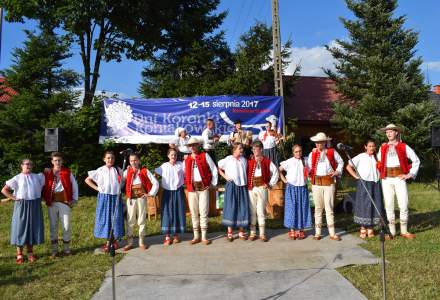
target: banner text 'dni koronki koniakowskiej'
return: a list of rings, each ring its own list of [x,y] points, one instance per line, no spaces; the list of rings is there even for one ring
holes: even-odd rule
[[[265,129],[266,120],[277,120],[276,129],[282,135],[284,122],[282,97],[274,96],[202,96],[198,97],[151,99],[132,99],[128,100],[114,99],[104,99],[103,104],[99,142],[103,143],[106,139],[118,143],[138,144],[149,143],[170,143],[176,138],[175,131],[178,127],[185,128],[189,135],[200,139],[208,118],[213,119],[215,123],[215,133],[221,136],[220,140],[226,141],[230,132],[234,130],[234,121],[241,120],[243,130],[252,131],[253,135],[258,135],[260,131]]]

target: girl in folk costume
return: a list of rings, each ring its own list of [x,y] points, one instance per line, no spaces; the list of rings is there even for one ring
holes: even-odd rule
[[[32,169],[32,161],[29,159],[24,159],[21,163],[22,172],[7,181],[5,185],[2,189],[2,193],[8,198],[14,200],[14,208],[11,227],[11,245],[16,245],[16,263],[21,265],[24,261],[23,250],[23,246],[26,245],[29,262],[33,262],[37,259],[33,254],[33,245],[44,243],[44,235],[43,214],[41,206],[41,192],[44,185],[44,178],[43,174],[37,174],[31,173]],[[9,191],[13,189],[13,194]]]
[[[71,233],[71,208],[77,203],[78,197],[78,185],[75,178],[69,169],[63,166],[63,158],[61,152],[53,152],[51,155],[51,162],[53,166],[51,169],[45,169],[44,173],[45,179],[45,185],[43,191],[43,196],[48,207],[48,212],[50,224],[51,253],[51,257],[55,257],[58,252],[58,222],[61,221],[62,229],[63,251],[64,255],[70,255],[71,253],[70,247]]]
[[[249,223],[249,193],[247,187],[247,162],[243,156],[243,148],[241,144],[235,142],[232,149],[232,154],[219,161],[218,165],[220,174],[227,182],[225,188],[224,203],[222,224],[227,226],[227,239],[232,242],[233,240],[233,227],[239,227],[239,238],[243,240],[247,239],[243,229],[248,227]]]
[[[132,153],[129,157],[130,166],[124,172],[123,176],[125,184],[125,190],[127,201],[127,233],[128,243],[122,250],[127,251],[133,248],[133,233],[135,224],[137,223],[139,227],[139,246],[142,251],[148,248],[144,241],[146,219],[147,199],[148,196],[155,196],[159,188],[159,184],[157,180],[147,168],[142,168],[140,164],[140,159],[138,154]]]
[[[335,185],[335,179],[342,174],[343,167],[344,163],[338,152],[331,148],[325,148],[325,146],[332,138],[327,137],[325,133],[320,132],[311,138],[311,141],[315,142],[316,148],[314,148],[308,157],[308,164],[311,168],[310,173],[313,197],[315,205],[315,233],[314,240],[321,240],[322,215],[324,208],[326,213],[326,219],[330,237],[331,240],[339,241],[342,239],[337,235],[335,234],[334,221],[334,214],[333,209],[334,205]]]
[[[107,243],[103,245],[103,249],[106,253],[109,249],[110,232],[113,227],[113,236],[115,239],[114,246],[116,250],[119,246],[117,240],[123,237],[124,233],[124,223],[122,202],[119,198],[122,170],[118,167],[114,167],[115,157],[113,151],[105,151],[103,159],[105,165],[97,169],[88,172],[88,176],[85,180],[86,184],[98,192],[97,201],[95,221],[94,232],[95,237],[107,239]]]
[[[261,142],[257,141],[252,144],[253,157],[248,160],[247,173],[247,179],[250,201],[250,206],[251,222],[249,239],[252,241],[256,239],[256,227],[257,219],[258,217],[259,235],[261,241],[266,242],[267,240],[265,233],[265,213],[268,196],[268,189],[275,185],[277,183],[279,176],[277,168],[267,157],[264,157],[262,152],[263,146]]]
[[[280,175],[283,182],[286,183],[285,198],[285,203],[284,226],[290,229],[288,236],[292,240],[305,238],[304,229],[311,227],[312,223],[311,216],[311,212],[309,200],[309,195],[306,182],[309,170],[309,169],[305,161],[302,157],[302,147],[296,144],[292,147],[293,157],[280,163]],[[286,171],[286,176],[284,176],[283,171]]]
[[[263,154],[264,156],[269,158],[278,168],[279,164],[279,159],[277,150],[277,146],[281,140],[278,134],[275,130],[272,129],[273,125],[271,121],[267,121],[266,124],[266,129],[265,131],[261,131],[258,137],[258,139],[262,142],[263,146]]]
[[[169,144],[170,148],[176,148],[178,151],[178,155],[177,160],[179,161],[183,161],[186,157],[187,155],[191,154],[191,150],[188,146],[188,141],[190,138],[185,129],[181,127],[180,127],[175,130],[176,139],[173,142]]]
[[[155,173],[162,177],[161,184],[164,190],[162,197],[161,208],[161,230],[165,235],[164,245],[169,245],[180,242],[179,233],[184,233],[186,224],[185,213],[185,205],[183,185],[184,183],[184,174],[182,162],[177,161],[177,151],[171,147],[167,153],[169,160],[169,162],[164,163],[159,167],[155,169]],[[173,240],[170,239],[170,234],[173,234]]]
[[[360,238],[364,239],[367,237],[374,237],[374,233],[373,226],[379,224],[380,218],[384,215],[382,195],[379,173],[377,169],[377,162],[375,157],[376,145],[374,140],[369,140],[364,144],[365,152],[355,156],[346,168],[349,173],[356,179],[358,180],[356,191],[356,195],[354,209],[354,222],[361,226],[360,233]],[[382,215],[379,215],[372,203],[368,194],[372,197],[377,208]],[[367,188],[368,192],[364,189],[363,184]],[[357,175],[355,171],[355,167],[358,171]]]
[[[384,128],[379,129],[387,135],[388,142],[381,145],[377,155],[378,160],[380,161],[379,166],[380,177],[382,180],[382,186],[385,208],[389,224],[389,228],[392,236],[396,236],[394,205],[394,196],[396,195],[400,211],[400,222],[401,236],[407,239],[415,238],[415,234],[409,233],[407,229],[408,217],[409,213],[408,208],[408,196],[406,180],[415,178],[418,172],[420,161],[413,149],[406,144],[400,141],[400,137],[401,129],[393,124],[389,124]],[[412,164],[407,163],[409,158]]]
[[[212,243],[207,238],[209,203],[209,199],[210,195],[209,191],[210,187],[215,187],[217,184],[218,174],[217,167],[207,152],[199,152],[200,142],[195,138],[191,138],[188,142],[189,147],[191,148],[192,154],[187,157],[184,162],[185,184],[188,191],[188,202],[191,213],[194,236],[190,243],[195,244],[201,242],[206,245]],[[200,237],[200,230],[201,232],[201,240]]]

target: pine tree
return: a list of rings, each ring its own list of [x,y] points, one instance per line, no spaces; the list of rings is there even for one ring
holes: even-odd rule
[[[6,78],[5,84],[15,89],[19,93],[11,99],[10,103],[0,106],[0,175],[2,179],[15,173],[19,164],[18,159],[25,157],[33,158],[37,168],[42,166],[45,160],[44,151],[44,128],[51,115],[73,109],[75,96],[69,89],[78,84],[79,78],[75,71],[62,69],[63,60],[69,57],[69,42],[58,38],[49,31],[43,30],[39,35],[27,31],[27,39],[22,48],[15,49],[13,53],[14,63],[10,68],[1,72]]]
[[[336,81],[336,90],[342,95],[340,101],[334,106],[335,116],[334,121],[338,127],[344,130],[353,142],[361,143],[371,136],[383,141],[384,135],[377,132],[377,129],[393,122],[403,127],[405,131],[404,139],[418,150],[423,151],[429,147],[429,128],[436,119],[433,107],[429,100],[429,87],[425,84],[420,68],[422,61],[421,57],[415,57],[415,49],[418,39],[418,34],[411,29],[405,29],[403,26],[406,20],[405,16],[394,16],[397,5],[397,0],[346,0],[347,7],[356,15],[354,20],[340,18],[349,34],[348,40],[337,40],[337,47],[326,47],[337,61],[336,72],[325,70],[330,78]],[[418,133],[415,137],[414,132]]]

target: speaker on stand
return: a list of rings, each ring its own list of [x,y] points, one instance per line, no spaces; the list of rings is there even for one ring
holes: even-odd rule
[[[61,151],[62,145],[62,129],[60,128],[45,128],[44,152],[54,152]]]

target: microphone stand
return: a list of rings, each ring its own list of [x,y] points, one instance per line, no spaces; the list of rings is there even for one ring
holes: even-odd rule
[[[121,153],[122,154],[124,158],[123,162],[121,178],[120,187],[115,204],[115,208],[113,213],[112,220],[109,237],[109,244],[110,242],[109,249],[110,247],[109,252],[110,257],[112,257],[112,299],[115,300],[116,298],[115,272],[115,260],[116,250],[114,246],[115,237],[114,236],[114,225],[116,217],[116,213],[118,209],[118,205],[119,201],[123,201],[121,200],[122,190],[122,181],[123,173],[125,169],[127,161],[127,157],[129,156],[131,152],[126,150]]]
[[[383,299],[385,300],[387,299],[386,292],[386,284],[387,286],[386,278],[386,274],[385,251],[385,235],[390,234],[381,213],[377,207],[373,199],[364,182],[361,178],[359,173],[355,165],[353,164],[352,159],[348,151],[345,147],[339,148],[344,151],[349,160],[350,164],[353,168],[361,183],[368,196],[368,198],[373,206],[379,217],[380,223],[380,235],[381,259],[382,279],[383,295]]]

